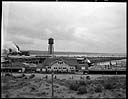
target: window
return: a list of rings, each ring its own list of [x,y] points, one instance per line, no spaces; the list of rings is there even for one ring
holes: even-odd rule
[[[58,61],[58,64],[63,64],[63,61]]]
[[[74,67],[70,67],[70,69],[74,69]]]
[[[51,69],[51,67],[48,67],[48,69]]]

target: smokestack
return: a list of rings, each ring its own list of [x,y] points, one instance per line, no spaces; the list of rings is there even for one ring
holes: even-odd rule
[[[13,52],[19,52],[19,50],[18,46],[17,46],[11,41],[7,41],[9,42],[5,42],[4,45],[4,49],[8,49],[9,51],[10,53],[10,51]]]
[[[20,50],[19,46],[15,44],[16,48],[17,48],[17,52],[20,52]]]

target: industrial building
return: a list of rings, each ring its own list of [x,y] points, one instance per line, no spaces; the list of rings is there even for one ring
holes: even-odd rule
[[[25,69],[27,71],[37,71],[35,70],[42,72],[44,71],[49,72],[53,71],[56,72],[74,72],[79,71],[83,69],[87,70],[89,65],[86,63],[87,64],[83,63],[79,63],[79,61],[77,59],[61,57],[36,57],[32,56],[34,57],[10,57],[8,61],[4,61],[1,63],[2,67],[1,69],[9,69],[6,71],[12,71],[10,70],[15,68],[15,71],[23,70]],[[32,69],[33,69],[33,70],[29,70]]]
[[[1,70],[4,72],[37,72],[44,73],[42,72],[48,73],[52,72],[61,73],[63,72],[68,73],[82,72],[85,73],[89,71],[90,70],[95,70],[92,68],[101,68],[96,70],[104,70],[108,67],[110,67],[109,70],[112,69],[112,65],[116,63],[115,62],[111,62],[111,67],[110,64],[107,62],[104,61],[117,60],[124,59],[120,57],[87,57],[79,58],[81,57],[63,57],[65,56],[58,57],[54,55],[54,48],[53,43],[54,45],[54,40],[53,38],[49,38],[48,41],[48,55],[46,56],[28,56],[28,54],[24,56],[22,55],[13,55],[9,53],[10,54],[1,57]],[[105,67],[105,69],[100,69],[104,67],[99,65],[104,65]],[[20,52],[19,47],[18,48],[18,52]],[[95,66],[92,65],[93,62]],[[97,62],[99,63],[96,63]]]

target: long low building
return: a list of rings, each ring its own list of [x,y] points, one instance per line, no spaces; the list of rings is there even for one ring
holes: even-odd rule
[[[59,57],[42,57],[30,56],[32,57],[28,56],[23,57],[17,56],[19,57],[13,56],[15,57],[8,57],[8,61],[2,62],[2,67],[7,67],[11,69],[13,66],[13,68],[18,67],[23,67],[28,71],[32,71],[30,70],[32,67],[32,65],[35,65],[35,71],[41,71],[52,72],[50,71],[59,72],[73,72],[83,70],[83,71],[87,71],[88,67],[88,64],[86,63],[82,63],[75,58],[71,58]],[[6,69],[8,68],[4,68]]]
[[[59,72],[77,72],[81,71],[84,72],[88,72],[90,70],[103,70],[107,69],[108,70],[107,66],[104,67],[99,65],[100,66],[94,66],[90,67],[90,66],[87,62],[86,64],[85,58],[77,58],[73,57],[75,58],[67,57],[57,57],[41,56],[11,56],[7,57],[2,57],[1,64],[2,69],[5,70],[5,69],[9,71],[15,68],[15,71],[21,70],[26,72],[52,72],[50,71]],[[22,69],[24,68],[25,70]],[[110,66],[109,68],[111,68]]]
[[[47,57],[43,57],[31,56],[8,56],[10,57],[5,57],[5,60],[7,60],[11,63],[16,63],[21,62],[24,63],[22,62],[31,63],[38,64],[42,64],[46,58]]]

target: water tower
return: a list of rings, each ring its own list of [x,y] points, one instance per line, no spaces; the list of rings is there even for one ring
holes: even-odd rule
[[[53,45],[54,43],[54,39],[53,38],[49,38],[48,41],[49,46],[48,47],[48,54],[52,55],[54,53],[54,49]]]

